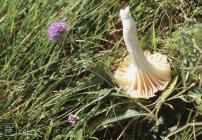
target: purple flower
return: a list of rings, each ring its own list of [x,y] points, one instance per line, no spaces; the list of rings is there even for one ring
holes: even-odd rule
[[[68,120],[68,122],[72,125],[76,125],[78,121],[78,118],[77,117],[73,115],[69,115]]]
[[[58,21],[60,22],[54,22],[49,25],[48,30],[48,34],[51,40],[55,42],[58,40],[61,35],[68,31],[68,28],[65,22]]]

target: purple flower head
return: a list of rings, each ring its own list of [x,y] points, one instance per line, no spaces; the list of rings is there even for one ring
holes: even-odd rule
[[[78,118],[77,117],[73,115],[69,115],[68,120],[68,122],[72,125],[76,125],[78,121]]]
[[[60,22],[54,22],[49,25],[48,30],[48,34],[51,40],[55,42],[59,39],[61,35],[68,31],[68,28],[65,22],[58,21]]]

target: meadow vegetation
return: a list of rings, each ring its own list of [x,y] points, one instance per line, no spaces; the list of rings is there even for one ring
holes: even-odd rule
[[[119,11],[118,0],[22,0],[0,0],[0,114],[0,132],[3,139],[13,139],[20,140],[29,139],[38,140],[42,139],[47,140],[51,139],[58,140],[72,139],[80,140],[85,139],[106,140],[110,139],[137,140],[154,140],[158,139],[173,140],[192,140],[202,139],[202,90],[200,80],[202,76],[202,0],[130,0],[132,15],[137,23],[138,31],[138,35],[143,49],[147,49],[153,52],[160,52],[167,55],[172,68],[172,80],[166,90],[158,93],[156,97],[146,100],[134,99],[128,96],[121,90],[117,86],[113,79],[113,73],[116,69],[119,62],[128,54],[122,36],[121,23],[119,17]],[[68,33],[55,43],[49,39],[47,30],[50,23],[56,21],[65,21],[68,25],[70,29]],[[13,123],[13,132],[2,136],[4,125],[8,122]],[[74,115],[77,119],[77,123],[73,125],[68,122],[69,115]]]

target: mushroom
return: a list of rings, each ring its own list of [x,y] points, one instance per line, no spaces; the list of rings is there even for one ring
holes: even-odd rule
[[[171,71],[170,66],[167,60],[167,56],[163,55],[160,53],[156,53],[152,54],[148,51],[143,52],[142,48],[140,47],[137,35],[136,23],[134,21],[130,13],[129,5],[126,3],[122,1],[121,3],[122,7],[120,11],[120,17],[122,22],[123,28],[123,38],[126,46],[129,53],[129,55],[124,58],[123,62],[120,63],[116,71],[115,70],[114,78],[119,87],[132,97],[136,98],[140,98],[147,99],[151,97],[155,96],[155,93],[160,90],[164,90],[170,81],[171,79]]]

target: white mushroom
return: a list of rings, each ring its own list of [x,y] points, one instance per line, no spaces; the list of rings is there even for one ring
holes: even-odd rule
[[[160,90],[164,90],[170,81],[171,79],[171,73],[170,66],[167,61],[167,56],[157,53],[151,55],[149,51],[147,51],[143,52],[143,51],[139,45],[139,41],[138,41],[136,25],[130,13],[130,10],[128,5],[124,5],[124,6],[120,11],[120,17],[122,22],[123,28],[123,38],[129,54],[124,60],[124,61],[120,63],[118,68],[115,72],[114,78],[120,88],[127,92],[126,93],[135,98],[145,98],[147,99],[154,96],[156,95],[154,93]]]

